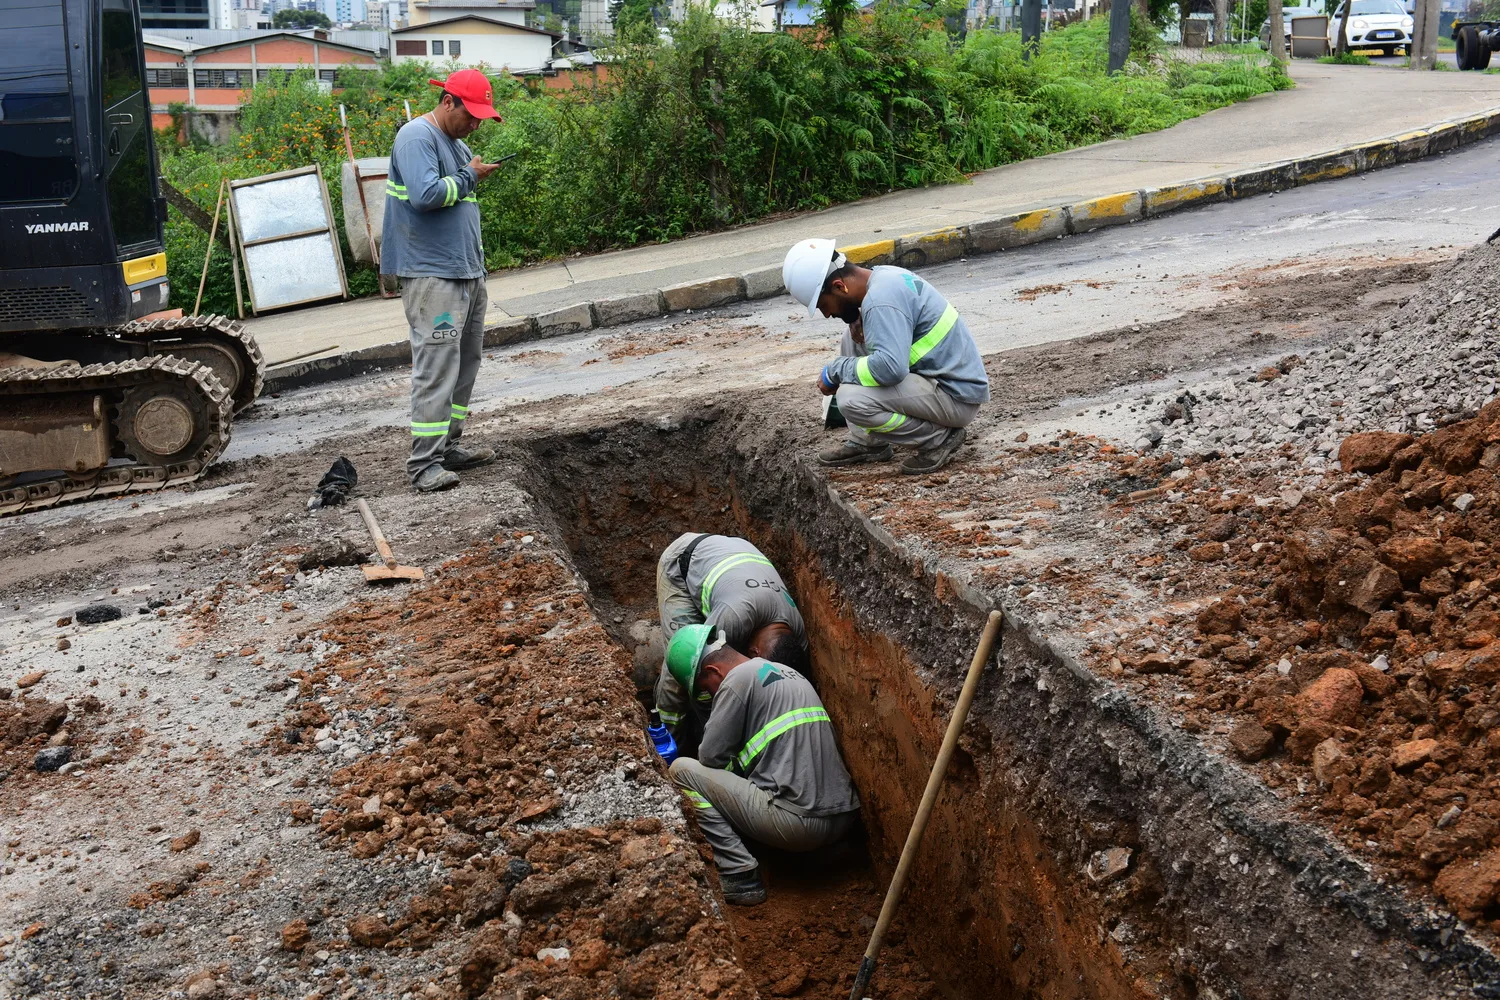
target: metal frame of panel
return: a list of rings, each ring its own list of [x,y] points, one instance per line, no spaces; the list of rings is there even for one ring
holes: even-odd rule
[[[342,258],[342,248],[337,235],[328,189],[319,163],[304,167],[230,182],[229,206],[232,225],[238,238],[238,249],[244,263],[252,312],[258,315],[261,308],[281,309],[338,298],[348,299],[347,279]],[[314,236],[326,234],[331,244],[340,289],[337,294],[322,294],[301,300],[262,306],[257,300],[254,273],[247,251],[256,247]],[[324,224],[320,227],[245,239],[242,213],[237,194],[244,189],[271,182],[286,180],[307,175],[316,175],[318,183]]]
[[[1330,26],[1330,15],[1311,15],[1291,18],[1291,43],[1289,56],[1293,58],[1320,58],[1328,54],[1330,46],[1326,35]],[[1304,31],[1311,27],[1311,22],[1317,22],[1321,27],[1317,34],[1298,34],[1299,23]]]

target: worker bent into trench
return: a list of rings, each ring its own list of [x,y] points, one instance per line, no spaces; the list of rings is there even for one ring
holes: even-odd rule
[[[820,452],[817,460],[827,467],[891,460],[894,445],[917,449],[900,467],[904,474],[923,474],[936,471],[949,463],[965,439],[965,429],[990,397],[989,379],[976,343],[956,309],[928,283],[903,267],[880,266],[870,269],[850,263],[827,238],[801,241],[788,252],[783,265],[783,282],[789,293],[813,315],[819,312],[848,324],[837,356],[822,368],[816,383],[821,394],[835,396],[838,408],[849,427],[849,438],[840,445]]]
[[[803,852],[819,849],[844,837],[854,825],[861,804],[837,747],[829,715],[809,681],[793,668],[758,657],[748,658],[730,646],[722,629],[692,623],[677,630],[668,647],[667,664],[674,678],[689,692],[708,691],[712,706],[697,758],[679,756],[670,767],[671,778],[695,808],[699,826],[711,846],[726,901],[739,905],[755,905],[767,898],[756,859],[746,847],[741,835],[786,851]]]
[[[662,552],[657,569],[657,596],[663,637],[667,642],[686,624],[706,624],[721,629],[732,649],[806,671],[808,644],[804,622],[782,578],[770,560],[753,543],[739,537],[689,532],[678,537]],[[709,716],[712,694],[704,689],[691,698],[663,661],[655,692],[657,712],[685,749],[694,746]]]

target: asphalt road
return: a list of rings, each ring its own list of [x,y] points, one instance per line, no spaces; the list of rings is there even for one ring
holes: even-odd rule
[[[1500,226],[1500,185],[1495,182],[1500,140],[1493,139],[1432,159],[1264,197],[1215,205],[1015,251],[934,266],[922,273],[959,308],[986,354],[1172,317],[1216,304],[1233,309],[1237,285],[1258,275],[1305,273],[1384,260],[1425,259],[1474,244]],[[811,378],[842,329],[837,322],[809,319],[786,297],[676,319],[671,326],[659,321],[491,351],[476,386],[474,412],[479,419],[522,403],[566,398],[569,409],[592,406],[619,411],[668,399],[707,378],[730,394]],[[278,399],[265,399],[238,420],[226,460],[298,450],[334,435],[377,426],[403,426],[408,418],[405,370],[285,393]]]

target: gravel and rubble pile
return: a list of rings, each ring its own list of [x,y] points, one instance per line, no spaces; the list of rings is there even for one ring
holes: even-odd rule
[[[1222,589],[1217,600],[1200,598],[1174,620],[1163,616],[1138,634],[1090,647],[1094,666],[1172,702],[1184,728],[1224,736],[1224,745],[1294,805],[1321,817],[1355,850],[1434,890],[1462,918],[1500,932],[1500,719],[1500,401],[1471,418],[1421,436],[1379,431],[1354,434],[1340,443],[1341,473],[1294,504],[1256,504],[1252,493],[1232,493],[1177,507],[1184,533],[1171,554],[1195,564],[1196,594]]]
[[[1343,436],[1357,429],[1420,433],[1472,415],[1500,390],[1500,305],[1490,292],[1500,286],[1500,245],[1485,243],[1467,252],[1425,284],[1398,309],[1330,345],[1315,347],[1260,369],[1245,369],[1177,391],[1142,397],[1129,408],[1148,417],[1133,442],[1138,451],[1162,448],[1182,457],[1239,456],[1289,443],[1309,452],[1308,464],[1315,468],[1334,458]]]

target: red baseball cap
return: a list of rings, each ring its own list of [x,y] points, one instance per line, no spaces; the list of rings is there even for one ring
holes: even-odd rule
[[[467,111],[476,118],[503,120],[492,104],[492,89],[490,80],[480,70],[470,69],[463,69],[450,74],[445,81],[429,80],[430,84],[440,87],[461,100]]]

